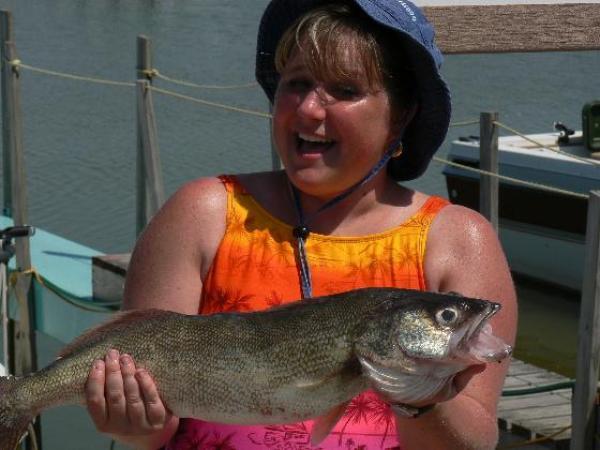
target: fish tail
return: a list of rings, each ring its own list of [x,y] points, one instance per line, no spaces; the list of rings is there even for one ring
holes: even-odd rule
[[[25,411],[20,407],[16,393],[16,389],[19,384],[19,379],[12,377],[0,377],[0,450],[14,450],[25,433],[30,422],[33,420],[34,416],[30,411]]]

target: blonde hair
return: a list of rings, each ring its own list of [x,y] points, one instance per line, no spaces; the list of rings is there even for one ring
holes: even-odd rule
[[[278,43],[275,55],[275,68],[280,74],[296,49],[301,51],[309,71],[321,80],[339,80],[350,79],[353,74],[346,71],[349,56],[362,63],[369,88],[373,90],[384,87],[390,95],[394,108],[406,109],[415,102],[415,85],[413,76],[401,49],[402,45],[398,37],[381,26],[377,25],[358,8],[346,3],[338,2],[321,6],[308,12],[287,29]]]

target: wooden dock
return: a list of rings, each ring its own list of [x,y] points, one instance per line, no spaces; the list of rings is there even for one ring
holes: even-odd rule
[[[560,450],[568,450],[571,434],[571,406],[572,388],[566,388],[544,392],[513,396],[502,396],[498,408],[498,419],[500,430],[518,437],[523,441],[549,438],[539,441],[536,448],[544,448]],[[504,387],[505,391],[546,386],[569,381],[568,378],[513,358]],[[501,444],[497,449],[508,448],[522,448],[520,447],[505,447]],[[521,447],[531,449],[531,445]]]

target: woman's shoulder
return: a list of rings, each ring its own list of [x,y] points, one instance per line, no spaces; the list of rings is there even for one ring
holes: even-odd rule
[[[466,233],[474,238],[476,234],[483,233],[494,232],[488,220],[483,217],[480,213],[472,209],[459,205],[448,203],[443,199],[439,198],[439,202],[442,207],[433,222],[431,232],[434,239],[438,234],[442,234],[444,239],[455,237],[463,239]]]
[[[167,305],[166,309],[170,309],[192,313],[198,311],[197,302],[201,281],[205,277],[225,230],[227,200],[227,194],[222,181],[216,177],[194,179],[184,184],[174,193],[154,216],[138,240],[132,256],[131,273],[128,273],[128,301],[130,305],[139,301],[146,305]],[[182,294],[172,298],[171,292]],[[148,278],[161,281],[149,283]],[[148,273],[158,275],[148,277]],[[144,286],[151,285],[152,290]]]
[[[182,185],[173,195],[168,201],[179,203],[186,203],[204,205],[207,207],[215,206],[215,202],[226,198],[226,191],[223,180],[219,177],[204,177],[189,181]]]
[[[227,193],[222,181],[217,177],[208,177],[193,180],[185,183],[171,196],[152,220],[148,229],[155,235],[165,233],[175,233],[183,240],[190,242],[202,243],[218,241],[224,231],[227,202]]]
[[[473,252],[478,253],[492,251],[501,251],[497,234],[488,220],[483,217],[479,212],[460,205],[446,204],[434,218],[429,231],[428,242],[428,249],[437,254],[449,252],[458,257],[464,257]]]
[[[436,290],[444,285],[444,280],[449,276],[456,278],[456,272],[460,272],[459,279],[469,273],[474,277],[478,273],[487,276],[504,275],[508,274],[508,268],[498,235],[487,219],[474,210],[458,205],[450,204],[441,209],[432,222],[428,237],[425,259],[426,274],[432,285]]]

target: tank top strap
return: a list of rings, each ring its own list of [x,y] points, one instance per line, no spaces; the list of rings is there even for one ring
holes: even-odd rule
[[[241,184],[234,175],[221,174],[216,177],[223,183],[223,184],[228,194],[236,194],[234,193],[243,194],[248,194],[244,187]]]
[[[419,227],[418,249],[418,253],[422,277],[423,288],[426,289],[426,283],[424,265],[423,267],[424,261],[430,227],[434,219],[441,210],[451,202],[439,196],[430,196],[412,220],[417,222],[415,225]]]
[[[421,213],[425,216],[430,217],[432,221],[435,216],[441,209],[450,204],[448,200],[438,196],[430,196],[425,203],[421,209]]]

